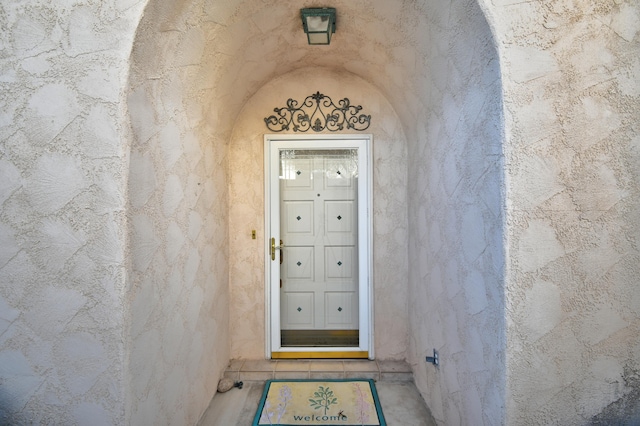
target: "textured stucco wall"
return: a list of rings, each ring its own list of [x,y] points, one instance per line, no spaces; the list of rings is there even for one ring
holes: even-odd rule
[[[133,133],[130,163],[129,212],[131,268],[128,295],[131,346],[128,350],[130,385],[127,406],[130,424],[195,424],[215,393],[217,383],[229,359],[228,226],[227,137],[223,132],[231,126],[219,124],[207,106],[214,93],[205,88],[208,82],[204,78],[206,25],[201,10],[185,2],[180,3],[152,2],[146,9],[138,31],[132,56],[132,69],[128,101]]]
[[[127,375],[123,361],[127,347],[122,337],[126,322],[126,192],[128,153],[123,89],[127,79],[129,53],[142,7],[138,1],[107,1],[92,5],[76,2],[1,1],[0,6],[0,424],[124,424]]]
[[[437,421],[442,424],[502,424],[504,420],[505,388],[504,377],[505,357],[503,204],[502,151],[500,80],[498,57],[489,28],[478,6],[471,1],[446,3],[432,2],[426,10],[429,45],[424,50],[424,85],[419,97],[417,120],[412,126],[414,138],[409,138],[409,202],[410,306],[410,324],[411,360],[417,384]],[[432,355],[433,347],[439,351],[440,364],[437,368],[425,362],[425,356]]]
[[[477,4],[471,1],[373,0],[367,3],[336,0],[340,25],[330,47],[307,47],[293,0],[152,1],[134,47],[134,63],[127,61],[144,0],[64,1],[0,1],[0,8],[0,378],[0,405],[4,419],[37,421],[127,423],[165,401],[173,419],[197,418],[228,348],[225,307],[228,296],[220,283],[229,266],[209,264],[208,247],[224,250],[226,185],[225,148],[238,111],[259,88],[277,76],[304,67],[328,67],[360,76],[380,91],[398,114],[408,146],[408,242],[409,352],[419,386],[441,424],[456,423],[483,412],[485,423],[504,415],[508,424],[554,423],[579,424],[633,415],[620,412],[638,393],[640,277],[639,110],[639,6],[637,0],[480,1],[498,48],[502,88],[495,88],[497,62]],[[216,331],[202,343],[217,354],[194,385],[205,391],[189,409],[168,371],[168,360],[186,360],[170,346],[181,329],[202,331],[209,323]],[[504,101],[505,209],[499,195],[499,151],[493,144],[503,136],[495,122],[500,93]],[[501,328],[500,239],[505,233],[507,348],[493,332]],[[434,345],[444,354],[440,371],[423,363]],[[151,353],[152,369],[128,370],[129,353],[134,363]],[[170,284],[193,282],[173,300]],[[496,382],[494,375],[499,370],[505,350],[506,370]],[[198,353],[195,340],[180,342]],[[140,177],[128,188],[127,173]],[[131,93],[124,94],[131,68]],[[489,250],[472,259],[483,243]],[[495,314],[494,328],[483,326]],[[212,261],[227,263],[225,253]],[[478,179],[476,167],[488,171]],[[215,268],[214,278],[204,276]]]
[[[407,340],[407,202],[406,142],[397,116],[385,98],[371,85],[349,73],[337,73],[324,69],[310,68],[295,71],[273,80],[258,91],[247,103],[238,117],[230,144],[230,269],[232,358],[263,359],[265,350],[264,277],[264,134],[269,132],[263,118],[273,114],[273,108],[284,106],[289,98],[302,102],[308,96],[318,91],[331,97],[335,102],[346,97],[355,105],[362,105],[364,114],[372,115],[372,124],[365,132],[373,135],[373,259],[375,354],[378,359],[405,359]],[[251,229],[257,230],[258,239],[251,240]],[[301,135],[320,135],[332,132],[316,133],[309,131]]]
[[[640,88],[640,7],[636,0],[611,2],[583,1],[518,2],[502,1],[489,7],[501,51],[504,84],[506,143],[508,250],[507,308],[508,316],[507,377],[508,394],[507,419],[509,424],[586,424],[596,417],[609,424],[640,417],[638,404],[633,415],[632,399],[637,399],[640,362],[640,292],[637,285],[640,274],[640,152],[639,148]],[[623,408],[629,402],[630,411],[625,414]]]

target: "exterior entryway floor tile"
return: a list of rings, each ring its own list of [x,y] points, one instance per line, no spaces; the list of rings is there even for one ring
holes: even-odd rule
[[[373,360],[369,361],[357,360],[275,360],[231,360],[225,372],[225,376],[236,381],[248,381],[276,379],[294,379],[327,378],[337,379],[357,377],[392,382],[411,382],[413,379],[411,370],[408,364],[404,361],[385,360],[381,361]]]
[[[435,421],[413,382],[411,370],[407,363],[403,361],[323,360],[273,360],[231,360],[224,376],[237,381],[243,381],[243,389],[232,388],[229,392],[216,394],[198,424],[200,426],[248,426],[252,424],[266,380],[271,379],[297,379],[370,378],[376,380],[376,387],[387,424],[391,426],[435,426]]]

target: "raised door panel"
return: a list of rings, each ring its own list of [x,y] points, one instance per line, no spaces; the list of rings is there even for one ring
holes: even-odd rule
[[[324,305],[325,311],[324,315],[325,327],[331,329],[337,329],[352,328],[355,322],[357,324],[357,300],[355,292],[326,292]]]
[[[294,247],[287,247],[283,253],[284,259],[283,278],[286,280],[304,281],[310,284],[314,279],[314,266],[315,260],[314,251],[314,247],[303,247],[298,246]]]
[[[313,292],[286,292],[282,300],[283,304],[282,309],[282,319],[283,324],[287,324],[287,329],[311,329],[315,327],[314,320],[315,296]]]
[[[325,276],[327,281],[334,280],[341,280],[350,291],[355,285],[354,278],[357,273],[357,265],[355,249],[353,246],[325,246],[325,260],[324,264],[325,268]]]
[[[297,236],[314,236],[315,232],[314,225],[314,201],[295,201],[285,200],[283,203],[283,211],[284,215],[283,226],[284,224],[283,235],[295,234]]]

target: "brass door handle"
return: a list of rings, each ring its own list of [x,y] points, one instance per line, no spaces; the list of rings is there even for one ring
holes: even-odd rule
[[[283,254],[284,250],[281,249],[280,252],[280,264],[283,264],[284,255]],[[280,240],[280,248],[283,248],[283,242],[284,241]]]
[[[275,243],[275,238],[272,237],[271,240],[271,250],[270,248],[271,260],[273,261],[275,260],[275,256],[276,250],[281,250],[283,247],[284,249],[284,244],[283,244],[281,239],[280,241],[280,246],[276,246]]]
[[[275,253],[276,249],[275,242],[275,238],[271,238],[271,260],[274,261],[275,259]]]

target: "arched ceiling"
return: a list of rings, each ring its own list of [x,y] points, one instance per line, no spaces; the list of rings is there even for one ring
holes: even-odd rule
[[[244,95],[274,77],[301,67],[323,67],[335,70],[352,72],[379,86],[389,86],[390,68],[401,67],[405,78],[415,67],[415,55],[406,53],[417,51],[416,41],[427,26],[425,21],[420,25],[418,12],[412,6],[403,6],[406,2],[385,0],[369,1],[333,1],[330,6],[337,8],[337,29],[330,46],[309,46],[303,32],[299,11],[303,7],[316,7],[326,5],[315,2],[281,1],[274,0],[260,1],[242,1],[211,2],[209,6],[205,5],[205,13],[218,24],[211,33],[215,39],[211,46],[211,51],[227,56],[230,66],[221,70],[219,81],[224,84],[231,83],[231,87],[217,87],[222,90],[229,90]]]
[[[164,71],[182,69],[194,93],[200,92],[216,126],[226,126],[233,121],[243,104],[264,84],[274,78],[303,67],[319,67],[356,74],[380,89],[400,114],[416,110],[419,99],[429,95],[425,80],[430,42],[434,31],[446,31],[449,16],[456,16],[454,8],[469,7],[455,2],[426,11],[428,2],[417,1],[361,0],[334,0],[328,4],[315,1],[273,0],[186,0],[171,2],[150,0],[141,22],[133,52],[134,74],[138,72],[138,80],[161,77]],[[334,6],[337,10],[337,29],[330,46],[309,46],[302,28],[300,8]]]

